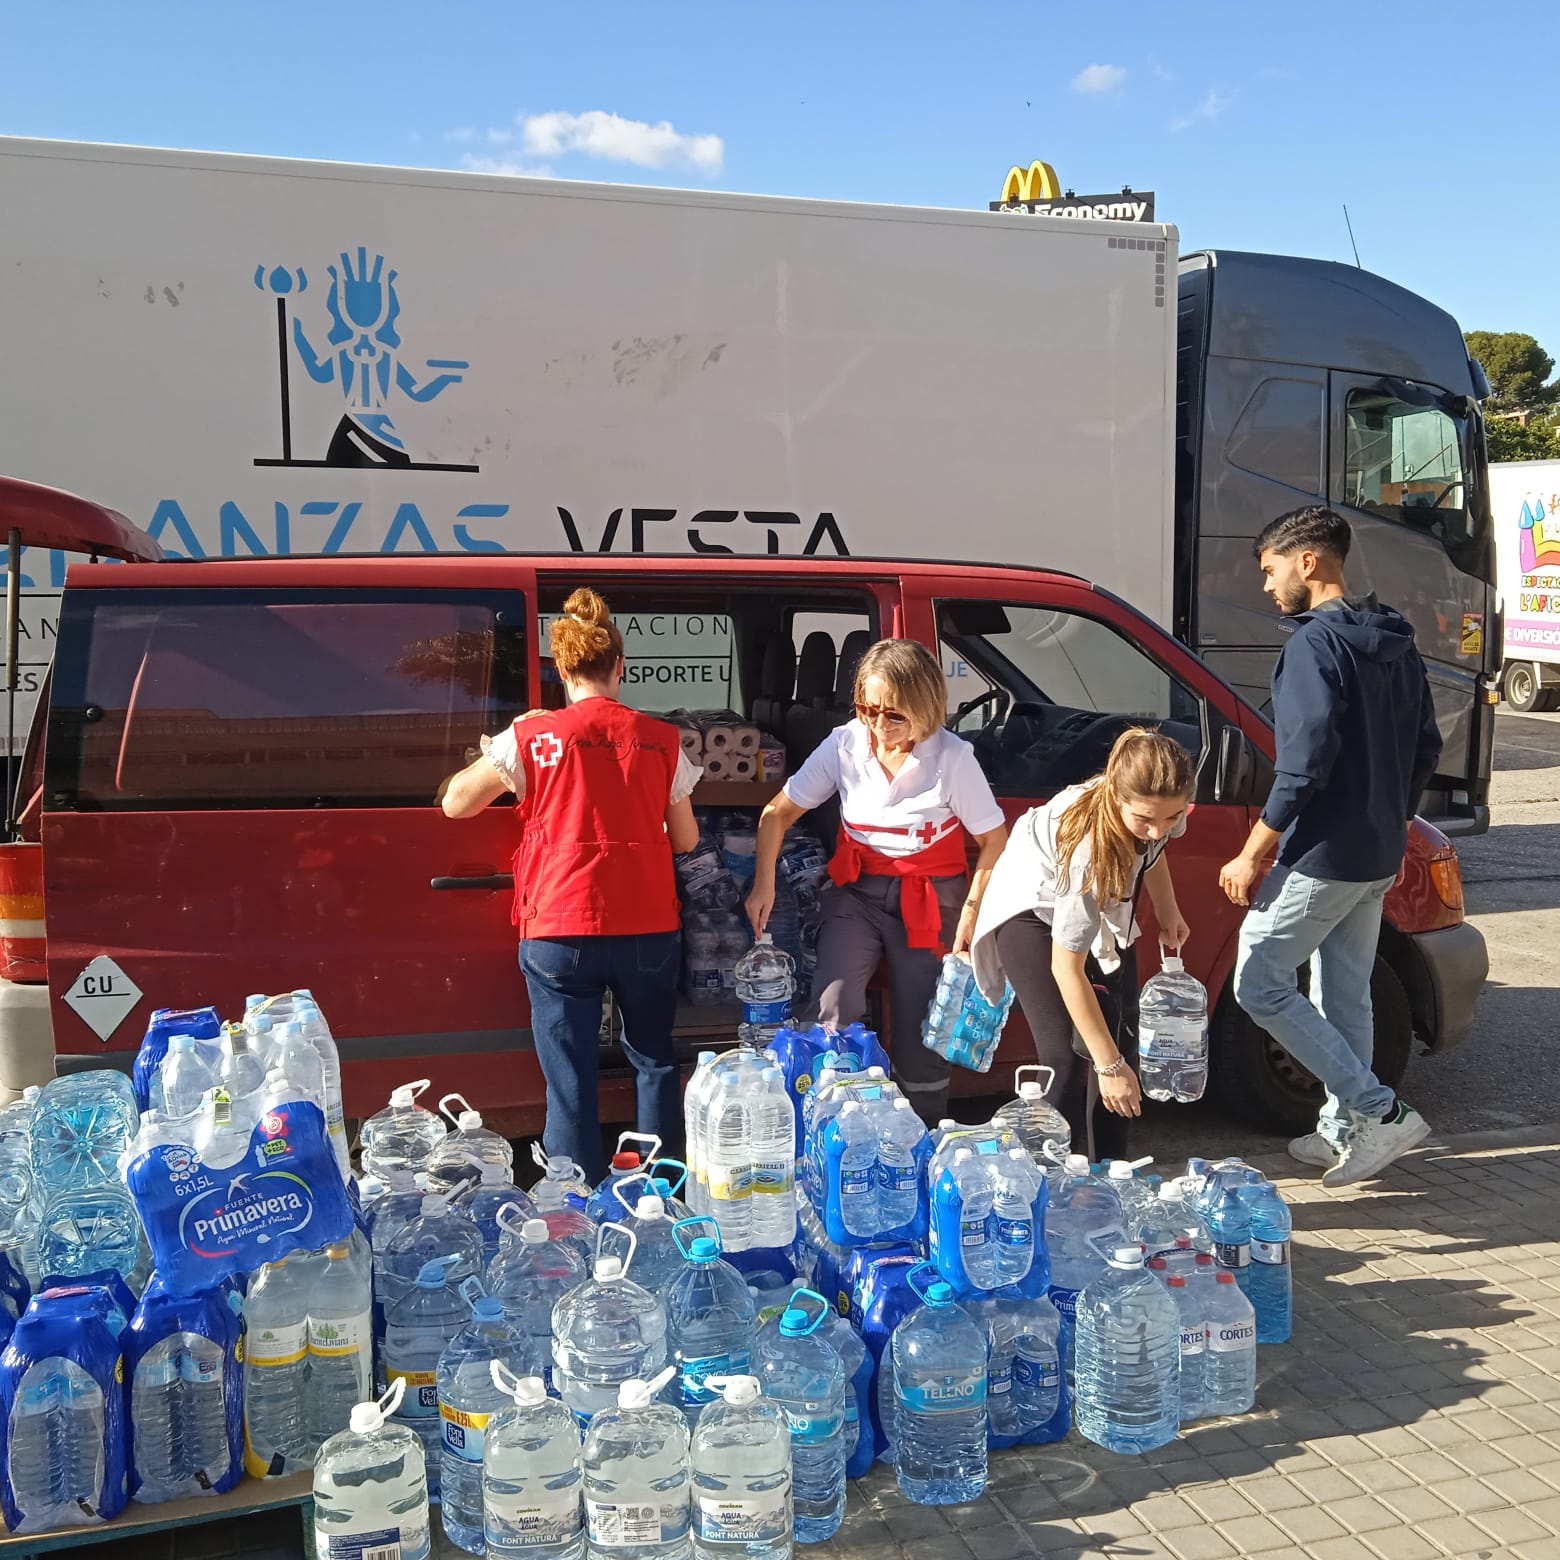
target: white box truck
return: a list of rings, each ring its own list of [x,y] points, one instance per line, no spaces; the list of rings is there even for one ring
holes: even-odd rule
[[[1099,580],[1172,631],[1260,707],[1283,630],[1261,592],[1250,543],[1267,519],[1305,502],[1331,502],[1356,525],[1351,581],[1397,604],[1416,624],[1447,742],[1422,810],[1451,831],[1487,820],[1493,596],[1477,375],[1452,318],[1370,273],[1314,261],[1222,252],[1180,257],[1172,226],[794,200],[0,138],[1,471],[113,502],[175,557],[299,552],[540,551],[857,555],[1041,564]],[[32,600],[23,644],[46,648],[64,560],[28,554],[22,567]]]
[[[1522,713],[1560,709],[1560,460],[1492,464],[1489,472],[1503,631],[1502,691],[1509,708]]]

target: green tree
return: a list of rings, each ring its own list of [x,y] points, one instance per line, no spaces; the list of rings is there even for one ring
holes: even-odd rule
[[[1511,417],[1493,414],[1487,417],[1485,426],[1489,459],[1493,462],[1503,462],[1560,459],[1560,433],[1553,419],[1536,418],[1524,424]]]
[[[1478,330],[1464,333],[1469,353],[1480,361],[1490,382],[1492,392],[1485,405],[1490,416],[1539,411],[1560,402],[1560,381],[1547,382],[1555,366],[1554,360],[1531,335],[1519,332],[1497,332]]]

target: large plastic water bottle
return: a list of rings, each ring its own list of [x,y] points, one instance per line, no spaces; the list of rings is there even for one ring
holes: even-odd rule
[[[384,1369],[392,1388],[398,1380],[404,1382],[404,1393],[395,1417],[416,1434],[424,1450],[429,1500],[439,1499],[442,1440],[438,1395],[438,1367],[445,1350],[470,1316],[470,1302],[447,1280],[447,1270],[456,1265],[454,1257],[429,1261],[419,1273],[412,1288],[389,1308],[383,1351]]]
[[[417,1216],[400,1227],[382,1248],[382,1260],[376,1263],[377,1301],[387,1318],[392,1307],[409,1292],[426,1264],[436,1260],[444,1260],[451,1286],[456,1288],[468,1278],[482,1274],[485,1248],[482,1235],[463,1208],[451,1198],[425,1194]]]
[[[582,1496],[581,1438],[573,1415],[558,1401],[548,1398],[544,1381],[534,1374],[517,1379],[495,1360],[491,1380],[513,1403],[491,1415],[485,1430],[482,1497],[487,1555],[493,1560],[581,1560],[585,1547]]]
[[[495,1381],[493,1366],[497,1363],[513,1376],[526,1371],[530,1343],[507,1321],[502,1299],[481,1295],[473,1304],[471,1319],[464,1324],[443,1352],[437,1366],[437,1395],[442,1434],[440,1497],[443,1528],[451,1543],[473,1554],[484,1553],[482,1478],[486,1432],[493,1414],[512,1399]]]
[[[47,1193],[39,1217],[36,1239],[40,1274],[61,1277],[79,1277],[109,1269],[119,1271],[135,1290],[140,1288],[150,1268],[140,1221],[131,1198],[122,1184],[105,1184],[90,1188]]]
[[[364,1172],[386,1178],[394,1169],[417,1175],[424,1172],[434,1149],[447,1134],[447,1125],[438,1115],[417,1105],[416,1099],[431,1086],[428,1079],[394,1088],[387,1106],[363,1122],[360,1133],[362,1167]]]
[[[685,1258],[674,1237],[674,1227],[680,1220],[682,1206],[650,1189],[664,1184],[651,1179],[647,1172],[640,1171],[637,1180],[620,1181],[614,1194],[620,1204],[619,1221],[631,1228],[636,1240],[634,1259],[635,1281],[652,1293],[666,1296],[670,1285],[684,1269]]]
[[[754,1370],[764,1395],[783,1409],[790,1426],[796,1542],[819,1543],[833,1536],[840,1526],[845,1506],[845,1464],[844,1425],[846,1381],[839,1353],[820,1330],[832,1310],[823,1297],[810,1290],[800,1290],[785,1311],[758,1329],[754,1350]]]
[[[1123,1229],[1129,1233],[1135,1230],[1157,1201],[1159,1188],[1137,1172],[1153,1161],[1146,1157],[1132,1162],[1114,1160],[1106,1163],[1105,1178],[1118,1197],[1122,1211]]]
[[[1042,1171],[1048,1171],[1067,1157],[1071,1150],[1070,1126],[1059,1110],[1045,1098],[1054,1081],[1054,1069],[1035,1064],[1026,1064],[1015,1068],[1016,1097],[999,1108],[992,1117],[995,1123],[1010,1130],[1019,1144],[1033,1157]]]
[[[563,1399],[583,1427],[594,1413],[609,1409],[618,1399],[618,1387],[632,1380],[645,1381],[657,1375],[665,1362],[667,1319],[663,1298],[651,1294],[626,1275],[634,1250],[634,1235],[625,1226],[610,1224],[601,1226],[602,1238],[612,1230],[629,1243],[627,1259],[598,1253],[591,1278],[557,1301],[552,1322],[554,1381]]]
[[[215,1085],[217,1074],[205,1051],[191,1035],[180,1034],[170,1037],[166,1054],[152,1084],[152,1105],[170,1116],[187,1117],[200,1110],[206,1093]]]
[[[517,1210],[514,1216],[523,1219],[534,1216],[536,1210],[532,1200],[511,1181],[512,1172],[493,1162],[481,1165],[480,1178],[476,1184],[456,1193],[453,1201],[457,1210],[475,1224],[482,1238],[485,1264],[489,1264],[499,1254],[505,1232],[499,1222],[499,1214],[508,1207]]]
[[[921,1027],[922,1043],[942,1057],[976,1072],[988,1072],[1015,995],[1008,985],[999,1004],[988,1003],[977,984],[969,955],[949,953],[943,957],[938,983]]]
[[[363,1235],[354,1228],[345,1241],[325,1248],[312,1271],[308,1297],[307,1392],[306,1418],[310,1441],[316,1445],[347,1426],[353,1407],[372,1398],[374,1382],[374,1345],[372,1311],[372,1252]]]
[[[1014,1324],[1013,1395],[1016,1419],[1022,1432],[1050,1423],[1058,1411],[1062,1386],[1061,1343],[1061,1316],[1047,1295],[1032,1298],[999,1296],[999,1304],[1009,1308]]]
[[[1257,1336],[1255,1313],[1248,1298],[1241,1291],[1232,1272],[1220,1270],[1205,1306],[1207,1322],[1207,1350],[1205,1359],[1204,1408],[1208,1416],[1238,1415],[1248,1412],[1254,1404]]]
[[[1050,1296],[1063,1320],[1063,1363],[1069,1384],[1075,1381],[1074,1326],[1077,1295],[1106,1268],[1106,1249],[1123,1234],[1120,1203],[1113,1190],[1092,1178],[1085,1155],[1070,1155],[1052,1190],[1046,1218],[1046,1236],[1051,1265]]]
[[[674,1374],[669,1367],[648,1379],[624,1380],[615,1391],[615,1406],[604,1407],[591,1418],[582,1449],[584,1502],[588,1541],[592,1552],[609,1552],[626,1560],[690,1560],[692,1551],[688,1429],[681,1412],[656,1398]]]
[[[552,1386],[552,1322],[555,1306],[566,1295],[588,1279],[590,1268],[573,1243],[551,1239],[546,1222],[534,1217],[521,1223],[515,1243],[502,1250],[487,1269],[485,1282],[490,1294],[502,1302],[506,1318],[526,1340],[526,1373],[541,1376],[549,1390]],[[507,1211],[501,1216],[507,1227],[512,1217]]]
[[[938,1279],[925,1288],[925,1302],[899,1322],[891,1341],[896,1413],[896,1473],[900,1489],[910,1500],[927,1505],[959,1504],[977,1499],[984,1491],[987,1474],[987,1341],[984,1329],[956,1302],[951,1286]]]
[[[1292,1331],[1292,1279],[1291,1256],[1292,1216],[1273,1182],[1260,1178],[1241,1191],[1250,1213],[1251,1261],[1246,1292],[1255,1309],[1258,1344],[1288,1342]]]
[[[315,1549],[320,1559],[351,1556],[366,1560],[381,1554],[389,1560],[426,1560],[431,1552],[430,1506],[422,1444],[411,1430],[395,1419],[407,1386],[398,1379],[382,1399],[353,1406],[348,1428],[332,1436],[320,1449],[313,1478]]]
[[[1205,1410],[1205,1376],[1207,1321],[1201,1285],[1195,1291],[1188,1283],[1187,1277],[1180,1273],[1169,1273],[1165,1279],[1167,1289],[1177,1308],[1180,1317],[1179,1368],[1179,1423],[1184,1426],[1204,1416]]]
[[[572,1205],[583,1213],[592,1191],[579,1166],[566,1156],[547,1156],[540,1143],[532,1143],[532,1157],[543,1171],[542,1179],[530,1188],[530,1195],[539,1213],[546,1214]]]
[[[690,1458],[693,1505],[693,1548],[700,1560],[786,1560],[791,1553],[793,1528],[790,1426],[780,1406],[762,1397],[759,1380],[749,1375],[731,1375],[715,1381],[721,1396],[707,1407],[693,1435]]]
[[[78,1189],[118,1182],[118,1158],[132,1142],[140,1124],[130,1080],[115,1070],[94,1070],[51,1079],[42,1089],[32,1113],[29,1144],[37,1196],[50,1191]]]
[[[1231,1272],[1243,1293],[1250,1282],[1252,1244],[1251,1211],[1235,1185],[1226,1185],[1211,1208],[1208,1217],[1208,1229],[1213,1238],[1216,1261],[1219,1268]]]
[[[715,1084],[714,1064],[717,1054],[713,1051],[703,1051],[698,1054],[693,1074],[684,1093],[685,1136],[688,1173],[684,1189],[684,1196],[692,1213],[697,1214],[707,1212],[706,1174],[703,1160],[707,1109]]]
[[[1179,1376],[1181,1316],[1166,1287],[1147,1271],[1138,1246],[1121,1246],[1111,1254],[1106,1270],[1087,1285],[1077,1300],[1075,1336],[1076,1424],[1084,1436],[1109,1450],[1130,1454],[1149,1450],[1176,1437],[1180,1417]]]
[[[791,1022],[795,988],[793,959],[776,946],[768,933],[760,933],[754,946],[735,964],[736,995],[742,1005],[741,1036],[749,1043],[760,1049],[771,1041],[780,1027]]]
[[[266,1265],[251,1276],[244,1304],[246,1327],[244,1375],[245,1468],[252,1477],[281,1476],[311,1466],[313,1449],[306,1417],[306,1395],[310,1264],[302,1257],[290,1257]]]
[[[456,1191],[469,1181],[478,1181],[484,1166],[496,1166],[507,1174],[513,1169],[514,1155],[510,1143],[499,1134],[484,1126],[482,1116],[459,1093],[450,1093],[439,1101],[440,1112],[454,1123],[455,1130],[447,1134],[430,1152],[425,1181],[432,1192]],[[460,1106],[458,1113],[449,1110],[452,1102]]]
[[[1135,1227],[1127,1230],[1143,1244],[1147,1256],[1167,1255],[1177,1248],[1179,1241],[1207,1231],[1198,1214],[1183,1199],[1180,1180],[1171,1180],[1161,1184],[1156,1200],[1140,1215]]]
[[[895,1229],[912,1224],[919,1210],[920,1187],[928,1133],[907,1098],[883,1096],[868,1103],[867,1110],[877,1134],[876,1179],[877,1213],[883,1229]]]
[[[275,1025],[270,1056],[271,1073],[283,1073],[287,1081],[289,1098],[303,1098],[315,1102],[322,1111],[326,1111],[327,1095],[324,1067],[319,1054],[305,1034],[302,1024],[292,1019]]]
[[[607,1175],[592,1192],[586,1208],[587,1215],[598,1224],[620,1217],[625,1211],[616,1194],[616,1188],[622,1183],[642,1174],[642,1161],[637,1152],[620,1148],[610,1159]]]
[[[1036,1227],[1035,1206],[1045,1182],[1039,1167],[1021,1147],[1015,1146],[990,1159],[994,1188],[993,1215],[995,1226],[992,1244],[996,1282],[989,1287],[998,1288],[1023,1282],[1039,1254],[1043,1256],[1044,1229]]]
[[[864,1239],[874,1238],[887,1226],[881,1218],[878,1199],[878,1133],[864,1102],[855,1099],[846,1105],[835,1120],[834,1128],[841,1140],[838,1197],[840,1221],[847,1234]]]
[[[717,1226],[713,1220],[695,1217],[678,1223],[672,1233],[687,1261],[666,1292],[667,1352],[677,1373],[679,1400],[691,1429],[697,1425],[703,1409],[716,1395],[707,1378],[746,1374],[750,1368],[756,1325],[756,1308],[745,1277],[722,1258]],[[692,1235],[700,1227],[717,1230],[717,1234]]]
[[[201,1040],[214,1041],[222,1032],[222,1024],[215,1006],[188,1010],[161,1008],[153,1011],[133,1066],[132,1089],[138,1110],[143,1111],[152,1108],[152,1092],[155,1078],[169,1047],[171,1037],[177,1034],[186,1034]]]
[[[329,1136],[338,1164],[344,1177],[350,1174],[350,1148],[345,1123],[340,1055],[331,1031],[317,1003],[306,988],[292,992],[292,1015],[320,1059],[324,1094],[324,1108]]]
[[[754,1248],[775,1249],[789,1245],[795,1239],[795,1171],[796,1157],[794,1113],[780,1068],[770,1065],[760,1071],[749,1114],[752,1149],[751,1181],[752,1195],[750,1243]]]
[[[1207,990],[1186,968],[1178,955],[1163,953],[1160,970],[1143,985],[1139,1000],[1139,1076],[1143,1092],[1152,1099],[1190,1102],[1201,1098],[1207,1082],[1209,1048]]]

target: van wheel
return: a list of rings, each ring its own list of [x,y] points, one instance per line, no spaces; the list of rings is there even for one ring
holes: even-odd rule
[[[1224,988],[1211,1031],[1210,1083],[1216,1105],[1231,1118],[1283,1135],[1300,1135],[1314,1130],[1323,1095],[1322,1086],[1240,1008],[1234,998],[1231,981]],[[1374,1024],[1374,1070],[1379,1080],[1395,1088],[1405,1072],[1412,1049],[1412,1015],[1406,991],[1391,967],[1378,955],[1373,967],[1371,989]]]
[[[1543,702],[1546,697],[1542,689],[1533,663],[1516,661],[1506,667],[1503,679],[1503,697],[1510,708],[1517,713],[1529,713],[1547,706]]]

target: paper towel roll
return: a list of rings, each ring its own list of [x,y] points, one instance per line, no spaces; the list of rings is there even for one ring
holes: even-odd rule
[[[756,755],[760,744],[760,733],[756,727],[749,725],[739,725],[732,728],[736,750],[745,755]]]
[[[712,753],[707,753],[704,760],[703,779],[707,781],[722,781],[732,779],[731,768],[732,759],[727,755]]]
[[[704,745],[706,754],[725,754],[736,750],[735,729],[729,726],[712,724],[704,731]]]
[[[757,777],[757,761],[755,756],[747,754],[737,754],[730,757],[730,777],[735,780],[750,781]]]
[[[679,736],[681,748],[691,762],[697,764],[702,760],[704,752],[704,740],[700,731],[684,727],[679,729]]]

